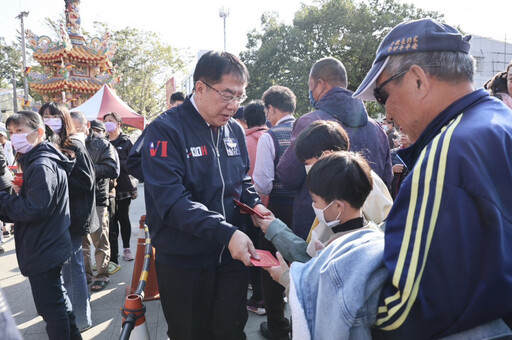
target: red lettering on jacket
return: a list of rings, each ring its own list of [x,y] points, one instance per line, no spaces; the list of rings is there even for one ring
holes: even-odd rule
[[[157,144],[155,148],[154,143],[151,143],[150,146],[150,153],[151,157],[155,157],[157,154],[158,149],[160,145],[162,146],[160,156],[163,157],[168,157],[167,152],[167,147],[168,141],[157,141]]]

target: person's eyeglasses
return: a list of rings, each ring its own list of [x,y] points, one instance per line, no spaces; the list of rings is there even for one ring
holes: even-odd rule
[[[384,106],[386,103],[389,96],[389,93],[383,89],[387,84],[396,79],[402,76],[410,70],[408,69],[397,73],[386,80],[377,87],[374,90],[374,97],[376,98],[377,102]]]
[[[226,103],[230,103],[234,101],[235,101],[239,104],[246,100],[247,96],[244,94],[241,96],[237,97],[227,92],[221,92],[216,89],[204,81],[202,81],[205,85],[216,92],[221,96],[223,101]]]

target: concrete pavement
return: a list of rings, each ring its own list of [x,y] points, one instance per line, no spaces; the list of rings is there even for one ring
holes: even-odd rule
[[[47,339],[44,322],[35,309],[28,279],[20,274],[17,263],[13,237],[8,237],[3,245],[5,253],[0,256],[0,285],[3,289],[18,327],[25,340],[38,340]],[[119,339],[122,320],[120,309],[124,303],[126,289],[130,286],[132,277],[134,261],[128,262],[120,259],[121,270],[111,276],[109,285],[102,291],[91,293],[91,303],[93,327],[82,333],[83,339],[110,340]],[[163,340],[167,339],[167,326],[160,305],[160,300],[143,302],[146,307],[146,319],[151,339]],[[135,255],[138,234],[139,222],[140,217],[145,214],[143,184],[138,185],[139,197],[131,203],[130,216],[132,225],[131,248]],[[249,319],[245,329],[249,340],[264,340],[259,331],[260,322],[266,321],[266,317],[257,315],[249,312]],[[289,308],[287,312],[289,317]]]

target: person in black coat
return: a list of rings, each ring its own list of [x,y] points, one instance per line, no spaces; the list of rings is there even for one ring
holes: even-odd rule
[[[137,198],[137,187],[133,184],[126,167],[126,162],[133,145],[128,136],[121,131],[122,121],[120,116],[114,112],[105,114],[103,118],[110,142],[115,148],[118,154],[120,162],[120,172],[115,189],[116,193],[114,215],[110,220],[111,261],[118,264],[118,257],[119,249],[118,244],[119,226],[120,224],[121,234],[123,245],[123,259],[127,261],[135,260],[130,248],[131,224],[129,217],[129,209],[131,200]]]
[[[46,331],[50,340],[57,339],[81,339],[66,291],[62,289],[61,274],[63,265],[70,260],[71,252],[71,238],[69,232],[70,218],[68,192],[68,177],[73,167],[74,161],[68,159],[53,145],[45,140],[45,129],[43,121],[37,113],[29,111],[23,111],[12,115],[6,120],[6,125],[10,132],[13,145],[22,156],[17,160],[23,171],[23,183],[19,186],[12,186],[19,195],[11,195],[5,192],[0,192],[0,217],[16,223],[14,236],[18,263],[22,275],[28,276],[36,309],[46,323]]]
[[[82,242],[82,236],[89,234],[91,229],[96,230],[99,226],[95,206],[95,197],[94,193],[95,183],[95,176],[94,167],[86,149],[83,139],[80,135],[75,135],[75,130],[68,109],[63,103],[51,102],[42,105],[39,113],[43,118],[45,124],[53,130],[52,140],[57,144],[62,152],[69,157],[75,159],[75,165],[68,179],[71,223],[69,229],[72,242],[73,254],[69,265],[64,266],[63,270],[64,284],[69,294],[75,315],[78,328],[82,331],[92,326],[89,295],[83,261]]]

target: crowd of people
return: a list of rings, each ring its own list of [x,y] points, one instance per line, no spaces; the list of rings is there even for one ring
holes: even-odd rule
[[[507,199],[512,178],[512,159],[507,151],[512,144],[512,62],[481,89],[473,88],[474,60],[469,53],[470,39],[453,27],[430,19],[403,22],[392,29],[381,42],[371,69],[355,92],[348,90],[349,77],[341,60],[325,57],[312,64],[308,77],[309,98],[313,111],[296,118],[296,95],[284,84],[269,87],[258,99],[242,107],[250,77],[246,67],[236,56],[226,52],[209,51],[200,58],[193,74],[194,94],[171,96],[171,108],[151,122],[134,145],[122,131],[122,119],[115,111],[89,123],[81,112],[69,112],[65,105],[53,102],[42,105],[40,112],[21,111],[8,118],[6,124],[16,156],[0,148],[0,184],[0,220],[13,223],[19,268],[29,279],[37,311],[45,321],[50,339],[81,339],[80,331],[91,327],[88,282],[92,291],[103,290],[119,267],[119,232],[123,243],[122,258],[133,261],[130,244],[129,206],[138,193],[134,178],[144,183],[146,218],[156,256],[155,264],[162,309],[171,339],[247,339],[244,330],[250,311],[267,317],[260,325],[261,335],[268,339],[500,339],[512,338],[512,245],[512,201]],[[379,102],[387,114],[380,122],[370,118],[362,100]],[[16,164],[23,175],[22,185],[13,184],[8,165]],[[277,257],[278,266],[259,266],[264,250]],[[285,316],[285,295],[290,303],[292,321]],[[91,243],[95,249],[96,275],[91,262]],[[252,286],[252,296],[247,300],[248,285]]]

